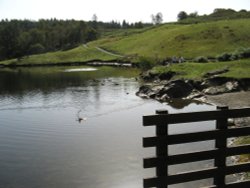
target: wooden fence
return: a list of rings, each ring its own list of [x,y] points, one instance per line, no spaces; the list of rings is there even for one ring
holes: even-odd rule
[[[156,157],[150,158],[145,158],[143,162],[144,168],[156,168],[156,177],[148,178],[143,180],[143,187],[152,187],[165,188],[170,185],[205,179],[213,178],[213,185],[209,186],[209,188],[250,188],[250,181],[246,181],[230,183],[225,183],[226,175],[234,174],[244,172],[250,172],[250,162],[242,164],[226,165],[226,158],[232,156],[250,153],[250,145],[232,146],[227,146],[227,138],[246,136],[250,135],[250,126],[242,127],[228,127],[228,118],[250,117],[250,108],[238,109],[228,109],[228,107],[217,107],[217,110],[212,111],[208,111],[173,114],[168,114],[168,111],[162,110],[155,111],[157,115],[143,116],[143,126],[156,126],[156,136],[143,138],[143,147],[156,147]],[[174,124],[205,121],[211,121],[216,120],[216,126],[215,130],[171,135],[168,134],[168,124]],[[211,150],[171,155],[168,154],[168,146],[171,145],[203,141],[207,141],[209,140],[215,140],[215,148]],[[214,166],[206,169],[179,173],[170,175],[168,171],[169,165],[173,165],[185,163],[194,162],[205,160],[209,160],[214,159]]]

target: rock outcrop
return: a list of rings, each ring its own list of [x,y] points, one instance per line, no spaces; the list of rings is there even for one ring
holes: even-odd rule
[[[195,98],[194,91],[196,91],[193,86],[190,82],[189,80],[185,80],[179,79],[177,80],[169,81],[168,83],[164,84],[150,84],[141,86],[136,94],[141,97],[146,98],[152,98],[164,102],[162,101],[166,101],[170,99],[182,98],[186,98],[192,94]]]
[[[219,94],[232,92],[237,91],[241,90],[240,89],[239,84],[237,81],[229,81],[224,84],[215,86],[211,86],[203,90],[203,93],[207,95],[215,95]]]
[[[219,70],[211,72],[205,74],[204,79],[199,81],[184,79],[180,79],[172,80],[173,76],[177,74],[171,71],[166,73],[157,74],[149,72],[142,74],[141,77],[146,83],[145,85],[141,86],[136,94],[141,97],[146,98],[150,98],[155,99],[162,102],[168,101],[172,99],[185,99],[192,100],[196,99],[197,100],[204,101],[204,97],[207,95],[218,95],[218,94],[234,92],[244,90],[249,90],[249,80],[240,80],[232,79],[224,77],[219,77],[218,74],[224,73],[228,71],[227,69],[222,69],[224,70]]]

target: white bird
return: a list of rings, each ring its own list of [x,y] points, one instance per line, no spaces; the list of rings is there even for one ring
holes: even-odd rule
[[[86,121],[88,119],[86,117],[82,118],[81,116],[80,118],[80,114],[81,110],[80,109],[77,113],[77,120],[80,124],[82,120],[83,121]]]

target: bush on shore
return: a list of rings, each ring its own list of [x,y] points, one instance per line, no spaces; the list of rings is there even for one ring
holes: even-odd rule
[[[231,53],[224,53],[222,54],[217,56],[216,59],[219,61],[229,61],[233,59],[231,59],[232,55]]]
[[[216,60],[215,61],[223,62],[228,61],[232,61],[242,59],[250,58],[250,47],[248,48],[241,48],[233,52],[229,53],[230,52],[225,52],[219,55],[214,58],[215,57],[210,57],[200,56],[195,58],[194,61],[195,62],[200,63],[204,63],[208,62],[212,60],[212,61]]]
[[[146,57],[139,57],[139,61],[138,65],[140,69],[144,70],[148,70],[152,68],[156,65],[156,61],[154,59]]]
[[[193,61],[200,63],[204,63],[208,62],[208,59],[207,58],[203,56],[200,56],[194,59],[196,60]]]

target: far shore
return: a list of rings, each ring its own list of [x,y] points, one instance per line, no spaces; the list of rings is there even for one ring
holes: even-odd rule
[[[76,62],[67,62],[49,63],[37,63],[33,64],[29,63],[25,64],[26,63],[20,64],[15,63],[9,64],[0,64],[0,68],[11,67],[41,67],[58,66],[77,66],[81,65],[98,66],[106,66],[123,67],[136,67],[134,63],[128,62],[120,62],[116,60],[107,61],[99,60],[90,60],[92,61]]]

